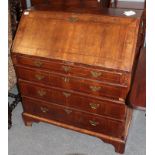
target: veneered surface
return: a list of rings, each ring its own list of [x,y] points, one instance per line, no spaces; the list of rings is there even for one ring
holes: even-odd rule
[[[16,35],[12,51],[15,53],[37,56],[42,57],[62,60],[104,67],[104,68],[108,68],[126,71],[131,71],[133,65],[135,53],[137,39],[139,18],[130,18],[118,17],[103,15],[83,14],[62,12],[34,11],[30,11],[28,15],[23,15]],[[75,22],[71,22],[69,21],[74,18],[79,19]]]

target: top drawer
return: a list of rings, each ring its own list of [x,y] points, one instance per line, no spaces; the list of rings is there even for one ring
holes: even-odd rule
[[[124,85],[128,85],[128,78],[127,74],[119,72],[109,71],[101,69],[96,69],[93,67],[86,67],[81,65],[68,62],[61,62],[57,60],[43,60],[40,58],[33,57],[29,57],[18,55],[17,56],[13,55],[13,63],[16,65],[21,65],[25,66],[38,68],[42,69],[61,73],[66,74],[68,74],[81,77],[88,78],[96,80],[108,82],[118,84]]]

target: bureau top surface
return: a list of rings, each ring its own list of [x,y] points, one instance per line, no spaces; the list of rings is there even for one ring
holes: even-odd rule
[[[140,19],[139,17],[135,18],[128,18],[124,16],[116,16],[100,14],[86,14],[69,12],[53,11],[31,11],[27,12],[24,12],[21,19],[15,38],[12,49],[12,52],[21,54],[61,60],[91,65],[104,67],[105,68],[113,69],[131,72],[133,64],[135,55]]]

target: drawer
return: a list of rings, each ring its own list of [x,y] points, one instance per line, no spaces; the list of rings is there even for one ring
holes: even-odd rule
[[[29,69],[17,67],[16,71],[19,78],[26,80],[37,82],[50,85],[56,87],[72,90],[85,93],[91,94],[102,97],[110,97],[118,99],[121,98],[125,98],[127,94],[127,88],[126,86],[114,85],[109,84],[87,79],[77,77],[68,75],[69,76],[62,74],[58,74],[50,72],[46,72],[35,69]]]
[[[108,82],[118,84],[124,85],[128,85],[128,75],[125,73],[107,70],[104,69],[100,67],[99,66],[97,70],[94,66],[87,66],[79,64],[72,63],[70,62],[66,62],[55,60],[47,60],[39,58],[33,57],[19,56],[21,55],[15,56],[14,54],[13,59],[14,64],[19,65],[27,66],[52,71],[65,74],[70,74],[76,76],[85,77],[83,78],[88,78],[96,80]]]
[[[110,117],[117,119],[124,120],[126,116],[126,108],[125,104],[119,101],[104,99],[98,99],[91,96],[87,96],[77,93],[73,92],[69,92],[65,90],[56,89],[52,88],[43,87],[35,84],[31,84],[26,82],[20,81],[19,86],[20,86],[21,94],[24,96],[26,96],[39,99],[46,101],[52,102],[57,104],[66,106],[81,110],[81,111],[85,111],[87,112]]]
[[[66,103],[67,94],[69,97],[69,93],[65,91],[61,91],[56,89],[53,89],[37,85],[32,83],[24,82],[20,80],[19,79],[19,83],[20,91],[22,96],[27,96],[40,99],[47,101],[53,102],[58,104],[62,104],[65,105]]]
[[[25,80],[37,82],[44,84],[48,84],[50,83],[50,79],[49,76],[50,78],[50,73],[42,71],[43,70],[34,69],[30,69],[22,67],[16,67],[16,73],[18,77],[19,78]]]
[[[55,87],[64,88],[64,89],[73,90],[78,92],[85,93],[92,95],[103,97],[108,97],[116,99],[123,98],[121,99],[125,99],[128,91],[127,87],[125,86],[116,85],[110,84],[105,83],[92,80],[77,77],[61,75],[55,74],[51,74],[50,77],[50,84]]]
[[[29,99],[24,97],[23,100],[23,102],[24,112],[27,113],[37,116],[45,118],[50,120],[54,120],[59,122],[85,129],[96,132],[101,133],[112,136],[121,138],[122,137],[124,133],[121,131],[124,131],[125,126],[124,122],[117,121],[110,119],[89,114],[66,107],[53,104],[36,100]]]

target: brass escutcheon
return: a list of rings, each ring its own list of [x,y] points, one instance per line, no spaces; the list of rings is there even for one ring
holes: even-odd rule
[[[71,111],[73,110],[68,109],[64,109],[64,110],[68,115],[73,112]]]
[[[94,92],[96,92],[100,90],[102,88],[99,86],[90,86],[90,89]]]
[[[69,82],[70,79],[68,77],[64,77],[61,79],[63,79],[65,83]]]
[[[36,74],[35,77],[37,80],[41,80],[44,79],[44,75]]]
[[[91,75],[95,78],[96,78],[102,75],[102,73],[101,72],[91,71]]]
[[[96,126],[100,123],[95,121],[90,120],[89,119],[89,123],[93,126]]]
[[[68,66],[62,66],[62,67],[65,72],[69,72],[71,68]]]
[[[36,60],[35,62],[34,60],[34,65],[37,67],[41,67],[43,63],[44,62],[42,62],[38,60]]]
[[[39,95],[39,96],[43,97],[42,96],[46,95],[46,91],[42,90],[38,90],[37,92]]]
[[[68,20],[66,21],[73,23],[77,22],[78,21],[80,20],[76,17],[70,17],[66,19]]]
[[[47,108],[43,107],[40,108],[43,113],[47,113],[49,110]]]
[[[63,94],[67,99],[70,95],[71,97],[71,94],[66,92],[63,92]]]
[[[89,104],[92,109],[94,110],[98,108],[99,106],[100,105],[95,103],[91,103]]]

